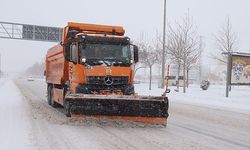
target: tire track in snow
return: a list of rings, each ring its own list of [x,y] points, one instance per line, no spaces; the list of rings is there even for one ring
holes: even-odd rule
[[[219,140],[225,142],[229,144],[231,144],[241,147],[248,149],[250,149],[250,146],[243,143],[237,142],[236,141],[221,137],[222,136],[215,135],[201,130],[197,130],[197,129],[182,125],[174,123],[171,123],[171,125],[193,132],[201,135],[213,138],[217,140]]]
[[[189,106],[198,107],[196,108],[200,108],[204,109],[203,108],[207,109],[212,110],[223,113],[223,112],[230,113],[236,113],[240,115],[244,115],[245,117],[250,118],[250,111],[249,113],[245,113],[231,110],[229,110],[221,108],[214,108],[211,106],[212,107],[203,105],[195,104],[184,103],[173,101],[173,103],[184,105]]]
[[[147,129],[148,134],[145,134],[145,130],[141,130],[140,132],[133,132],[133,130],[129,130],[131,134],[130,136],[136,136],[132,138],[128,138],[130,133],[116,128],[109,128],[97,126],[98,128],[92,133],[98,136],[97,131],[101,135],[100,139],[104,138],[104,142],[110,142],[109,145],[111,147],[119,146],[115,148],[124,148],[128,147],[128,149],[139,149],[143,146],[139,144],[137,145],[135,141],[132,141],[138,137],[142,143],[144,142],[144,147],[150,148],[146,146],[151,144],[156,145],[156,149],[163,149],[162,146],[167,143],[171,144],[170,146],[177,144],[183,144],[183,149],[185,149],[184,147],[192,148],[191,146],[196,145],[195,148],[199,148],[210,149],[212,146],[215,149],[220,149],[224,143],[226,148],[232,149],[233,146],[238,148],[236,149],[250,149],[250,146],[246,142],[242,142],[239,140],[232,140],[228,138],[223,137],[223,134],[214,134],[210,132],[217,131],[212,128],[208,128],[205,126],[199,125],[197,129],[195,126],[196,124],[192,122],[192,124],[185,124],[185,121],[179,118],[174,118],[180,122],[178,122],[169,120],[169,126],[171,130],[161,129],[153,130]],[[206,116],[204,118],[204,114],[199,114],[201,117],[195,118],[192,113],[198,113],[200,108],[208,110],[213,110],[212,116],[215,111],[218,114],[225,114],[228,118],[228,114],[230,117],[230,113],[235,113],[230,111],[207,107],[204,107],[190,104],[186,104],[185,103],[186,107],[192,106],[193,107],[187,110],[192,111],[191,114],[186,114],[183,111],[179,112],[175,109],[172,109],[174,113],[179,115],[189,117],[193,121],[196,119],[200,121],[202,120],[202,117],[209,123],[217,126],[220,122],[213,122],[213,120],[206,120]],[[23,87],[28,89],[32,94],[36,96],[36,99],[38,99],[39,103],[43,103],[44,107],[48,107],[53,111],[58,113],[56,115],[63,115],[61,111],[53,108],[47,105],[45,94],[41,95],[37,94],[36,90],[39,90],[45,87],[40,87],[39,84],[34,82],[35,86],[30,86],[24,83]],[[146,138],[142,136],[148,136],[153,135],[157,137],[166,138],[164,139],[157,138],[153,140],[158,140],[161,145],[157,146],[157,144],[151,141],[151,142]],[[171,138],[179,139],[179,141],[172,141],[175,143],[167,142],[166,143],[167,137],[170,133]],[[215,141],[219,141],[219,147],[212,145],[208,145]],[[246,117],[250,115],[243,114],[239,114]],[[214,117],[215,121],[218,121],[218,117]],[[179,147],[177,146],[171,149],[178,149]],[[207,138],[209,140],[207,144],[206,142]],[[186,138],[186,142],[182,140]],[[141,133],[143,135],[136,135]],[[183,108],[178,106],[177,108]],[[203,139],[200,142],[199,139]],[[33,88],[39,86],[37,88]]]
[[[39,107],[43,107],[46,108],[46,111],[49,110],[50,112],[45,112],[48,113],[54,113],[54,117],[64,118],[62,119],[63,120],[65,120],[62,123],[60,119],[59,122],[53,122],[59,125],[66,124],[64,125],[69,125],[73,127],[78,127],[80,126],[75,126],[74,123],[71,123],[69,118],[68,118],[62,114],[60,107],[59,110],[51,107],[47,103],[44,99],[44,96],[42,95],[37,95],[35,91],[38,90],[30,86],[30,87],[26,85],[21,85],[20,81],[19,83],[18,81],[17,86],[24,92],[22,92],[25,96],[31,103],[40,103]],[[100,126],[102,125],[98,125],[99,122],[96,123],[98,124],[94,124],[94,125],[96,129],[94,130],[99,130],[98,132],[92,131],[93,133],[91,134],[97,134],[97,136],[100,134],[104,135],[105,133],[107,138],[108,136],[109,138],[102,139],[107,142],[104,143],[108,143],[109,147],[115,147],[121,149],[122,149],[125,147],[127,149],[133,149],[137,150],[140,148],[138,148],[126,141],[116,135],[106,131],[105,129]],[[57,142],[52,138],[54,133],[52,133],[46,132],[41,134],[49,136],[49,144],[50,148],[57,147],[58,147],[58,142]],[[38,120],[40,119],[44,119],[44,117],[40,118],[39,116],[35,116]],[[64,139],[61,141],[65,141],[68,148],[69,143]],[[42,127],[38,127],[41,128],[47,128],[44,124]],[[46,120],[47,118],[46,114],[41,114],[44,115]],[[51,121],[50,119],[46,121]],[[64,133],[60,133],[60,135],[62,134]],[[44,146],[42,145],[41,145],[42,147]],[[73,147],[75,146],[73,145],[72,145]],[[32,108],[35,109],[37,108]],[[40,125],[35,125],[38,126]],[[55,129],[58,130],[60,129]],[[73,148],[76,149],[78,148]]]

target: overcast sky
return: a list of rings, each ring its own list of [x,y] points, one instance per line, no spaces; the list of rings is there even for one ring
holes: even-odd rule
[[[90,23],[119,25],[124,26],[127,35],[135,40],[139,38],[141,32],[145,32],[150,38],[154,36],[156,31],[162,32],[163,14],[163,0],[125,0],[121,1],[117,0],[73,0],[69,1],[55,0],[43,0],[39,1],[33,0],[1,0],[0,21],[30,24],[52,26],[61,27],[65,26],[68,21],[85,22]],[[249,18],[250,12],[249,8],[250,4],[250,0],[167,0],[167,18],[170,23],[180,19],[189,10],[194,22],[198,28],[199,34],[202,35],[206,44],[205,61],[207,63],[212,60],[207,59],[209,52],[213,52],[216,47],[214,37],[225,23],[227,17],[229,17],[233,26],[233,30],[237,33],[238,38],[237,47],[240,51],[250,52],[250,22]],[[2,70],[10,72],[19,72],[30,66],[34,63],[43,61],[46,53],[46,50],[57,43],[53,43],[17,40],[0,39],[0,52],[2,55]]]

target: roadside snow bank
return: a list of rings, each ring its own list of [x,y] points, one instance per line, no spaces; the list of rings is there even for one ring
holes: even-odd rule
[[[3,86],[4,82],[6,82],[7,79],[5,78],[0,78],[0,87]]]
[[[1,79],[0,82],[0,99],[1,103],[0,108],[0,149],[12,149],[10,150],[21,149],[32,149],[32,143],[29,141],[32,141],[31,136],[30,123],[29,125],[28,113],[25,109],[26,106],[22,100],[22,96],[17,88],[13,82],[9,79]]]

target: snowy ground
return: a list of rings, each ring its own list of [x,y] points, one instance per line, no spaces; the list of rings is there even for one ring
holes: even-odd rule
[[[171,91],[168,95],[170,102],[179,102],[189,104],[215,108],[220,109],[224,109],[229,110],[234,112],[238,112],[250,114],[250,86],[232,86],[232,90],[229,94],[228,98],[225,97],[225,86],[219,85],[211,85],[208,90],[205,91],[200,88],[199,85],[190,85],[190,87],[188,88],[186,93],[183,93],[181,87],[179,92],[175,92],[176,87],[170,87]],[[138,94],[155,95],[161,95],[163,92],[163,90],[159,88],[158,89],[156,84],[152,84],[152,90],[148,90],[148,84],[142,83],[144,84],[136,84],[136,90]]]
[[[37,80],[29,82],[25,79],[20,79],[15,82],[10,79],[0,79],[0,99],[1,103],[0,108],[1,113],[0,118],[0,149],[19,149],[23,150],[30,149],[50,149],[54,150],[83,149],[144,149],[148,150],[155,149],[178,149],[216,149],[220,150],[237,149],[241,149],[245,150],[250,149],[250,132],[249,93],[248,87],[233,88],[229,98],[224,98],[224,87],[216,86],[211,86],[208,91],[202,91],[196,86],[191,86],[186,94],[173,92],[169,94],[170,103],[168,127],[164,128],[160,127],[134,126],[129,123],[123,122],[113,122],[109,120],[100,121],[98,120],[73,120],[65,117],[59,109],[55,109],[46,104],[46,85],[44,80]],[[163,90],[156,88],[151,91],[147,90],[148,85],[141,84],[135,86],[138,93],[145,95],[160,95]]]
[[[13,149],[11,150],[18,149],[28,149],[32,148],[32,140],[30,135],[31,133],[30,129],[31,127],[29,123],[28,112],[26,109],[25,103],[23,103],[22,96],[19,90],[11,80],[5,79],[1,79],[0,82],[0,99],[1,103],[0,108],[0,149],[6,150],[9,149]]]

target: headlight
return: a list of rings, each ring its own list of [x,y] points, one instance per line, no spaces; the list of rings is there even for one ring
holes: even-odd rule
[[[86,58],[82,58],[81,61],[83,63],[85,63],[86,62]]]

